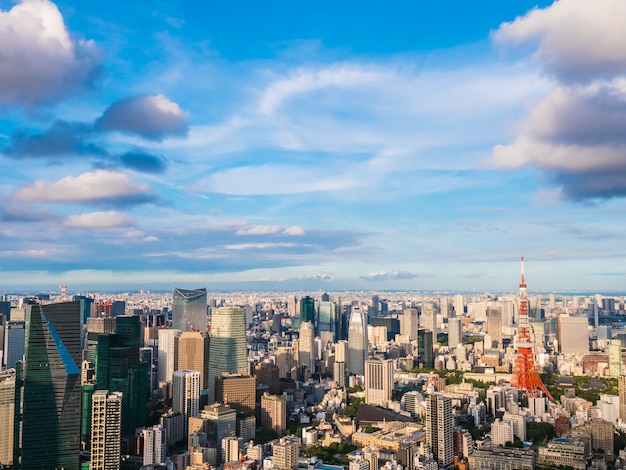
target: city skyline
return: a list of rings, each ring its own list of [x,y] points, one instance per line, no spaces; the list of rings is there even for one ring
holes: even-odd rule
[[[0,168],[0,292],[23,289],[53,290],[64,284],[74,290],[206,288],[210,290],[324,291],[512,291],[518,280],[517,259],[525,253],[530,292],[553,291],[624,292],[626,254],[622,245],[626,188],[626,53],[622,52],[626,6],[618,0],[578,0],[499,2],[495,0],[377,4],[317,2],[314,7],[281,1],[269,5],[221,4],[88,5],[70,1],[0,1]]]

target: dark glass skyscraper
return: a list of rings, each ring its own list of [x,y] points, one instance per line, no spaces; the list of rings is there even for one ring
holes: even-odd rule
[[[26,335],[21,432],[21,469],[26,470],[36,470],[62,468],[73,470],[79,468],[81,397],[80,358],[81,314],[80,301],[45,305],[28,305],[26,312]]]
[[[418,352],[417,356],[418,366],[424,368],[434,368],[433,345],[433,333],[429,329],[423,328],[418,328]]]
[[[309,322],[316,324],[315,319],[315,303],[313,298],[306,296],[300,300],[300,323]]]
[[[173,294],[172,327],[183,331],[205,331],[207,324],[207,295],[206,288],[190,290],[175,288]]]

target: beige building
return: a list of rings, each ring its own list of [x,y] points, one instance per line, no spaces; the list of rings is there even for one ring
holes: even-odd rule
[[[557,332],[559,351],[563,354],[584,354],[589,352],[589,345],[588,322],[587,317],[578,317],[561,315],[557,319]]]
[[[209,349],[209,338],[206,333],[197,331],[182,332],[175,340],[175,371],[183,370],[198,371],[200,374],[200,389],[205,391],[208,387],[208,380],[207,373]]]
[[[254,414],[256,403],[256,377],[234,373],[235,374],[224,374],[216,379],[216,402],[228,404],[241,415],[250,415]]]
[[[365,364],[365,403],[371,405],[386,406],[391,399],[394,382],[393,360],[389,359],[386,360],[368,360]]]
[[[469,469],[517,470],[534,470],[535,466],[535,452],[531,449],[524,449],[497,447],[481,447],[473,452],[468,458]]]
[[[261,398],[261,425],[263,429],[273,429],[279,437],[284,435],[286,428],[286,402],[283,397],[275,395],[270,395],[266,393]]]
[[[92,397],[91,422],[91,459],[90,468],[94,470],[115,470],[120,468],[121,448],[121,437],[122,405],[123,395],[119,392],[114,392],[110,393],[106,390],[95,391]]]
[[[297,438],[289,438],[285,437],[277,441],[272,445],[273,453],[273,458],[272,462],[274,470],[296,470],[298,467],[298,462],[300,446],[299,442]]]
[[[13,465],[13,460],[14,433],[15,389],[16,384],[15,377],[15,370],[11,369],[7,371],[0,372],[0,465]]]

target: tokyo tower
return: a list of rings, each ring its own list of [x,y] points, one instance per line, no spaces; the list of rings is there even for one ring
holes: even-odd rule
[[[528,321],[528,301],[526,293],[526,286],[524,272],[524,258],[522,255],[521,260],[521,280],[519,294],[519,326],[516,340],[517,346],[517,352],[511,382],[511,386],[524,390],[529,397],[537,397],[537,389],[541,390],[549,400],[553,400],[553,398],[540,378],[535,366],[532,341]]]

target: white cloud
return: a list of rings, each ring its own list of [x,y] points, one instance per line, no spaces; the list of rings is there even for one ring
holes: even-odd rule
[[[256,225],[251,227],[242,228],[236,231],[236,235],[261,235],[274,234],[280,232],[280,226],[276,225]]]
[[[534,57],[542,63],[547,70],[565,82],[586,81],[596,78],[607,78],[626,72],[626,3],[622,0],[558,0],[550,6],[542,9],[535,8],[525,15],[509,23],[503,23],[493,36],[496,42],[501,44],[518,43],[529,43],[537,47]]]
[[[31,107],[52,102],[69,93],[88,84],[94,78],[101,55],[93,42],[73,39],[68,32],[61,14],[55,4],[46,0],[26,0],[7,11],[0,11],[0,103],[12,105]]]
[[[298,226],[289,226],[291,227],[286,227],[283,232],[285,235],[296,236],[301,236],[305,234],[305,230],[302,227]]]
[[[56,182],[51,182],[42,180],[23,186],[11,194],[12,198],[18,200],[36,202],[65,203],[117,203],[122,205],[149,201],[155,199],[150,193],[150,187],[146,184],[138,183],[132,180],[126,174],[104,170],[84,173],[78,176],[67,176]]]
[[[379,271],[381,272],[371,272],[366,275],[361,277],[361,279],[372,281],[402,280],[415,278],[423,276],[423,275],[409,271],[392,270],[391,272]]]
[[[131,217],[123,213],[115,211],[102,211],[100,212],[95,212],[68,216],[63,224],[71,227],[88,228],[108,228],[133,225],[135,220]]]

